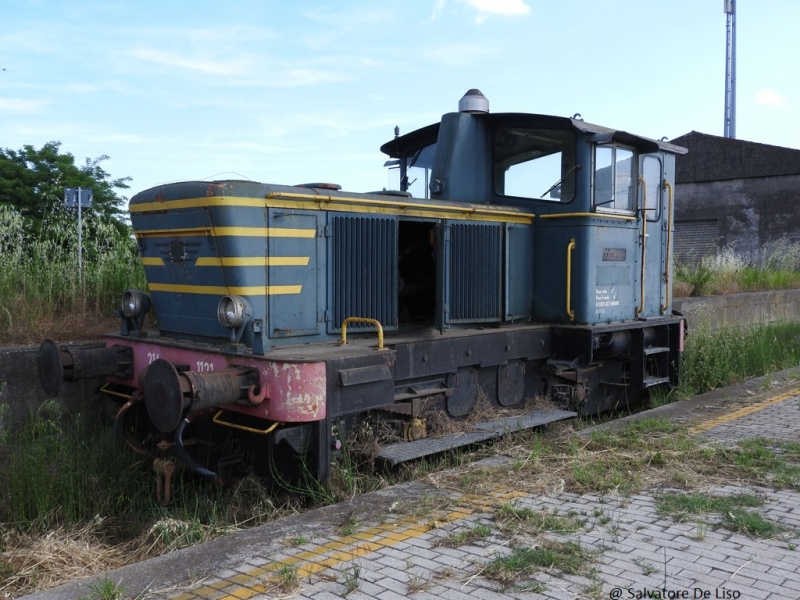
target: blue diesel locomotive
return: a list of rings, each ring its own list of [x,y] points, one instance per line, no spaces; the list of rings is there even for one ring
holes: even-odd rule
[[[431,437],[431,420],[467,418],[480,397],[497,408],[519,408],[533,397],[548,398],[551,410],[522,414],[512,426],[529,427],[579,412],[589,414],[626,406],[642,398],[651,387],[677,384],[684,320],[671,309],[674,157],[684,148],[569,118],[520,113],[490,114],[485,96],[472,89],[459,101],[459,111],[444,115],[439,122],[392,139],[381,148],[398,180],[397,190],[350,194],[331,184],[275,185],[244,181],[185,182],[159,186],[133,196],[129,208],[150,291],[128,290],[122,301],[120,333],[107,335],[102,348],[75,350],[44,341],[39,352],[39,374],[46,392],[56,394],[62,381],[104,376],[103,395],[117,402],[115,428],[138,451],[153,456],[156,467],[168,481],[177,454],[197,473],[220,478],[242,461],[289,479],[299,463],[316,478],[324,480],[345,432],[364,419],[385,424],[399,441],[381,449],[379,456],[392,463],[493,436],[511,423],[502,419],[454,439]],[[160,331],[145,331],[144,315],[152,308]]]

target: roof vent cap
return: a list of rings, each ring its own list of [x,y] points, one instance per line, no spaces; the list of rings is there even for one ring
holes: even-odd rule
[[[489,100],[477,89],[469,89],[459,102],[459,112],[463,112],[475,114],[485,113],[489,113]]]

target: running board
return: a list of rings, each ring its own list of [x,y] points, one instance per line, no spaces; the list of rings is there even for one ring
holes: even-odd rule
[[[499,438],[508,433],[530,429],[554,422],[577,417],[577,413],[563,410],[534,410],[527,414],[511,417],[507,417],[485,422],[474,424],[471,430],[436,438],[426,438],[409,442],[402,442],[383,447],[377,455],[378,458],[388,462],[393,466],[403,462],[492,439]]]
[[[647,377],[644,379],[643,386],[644,388],[648,388],[654,386],[671,382],[669,377]]]

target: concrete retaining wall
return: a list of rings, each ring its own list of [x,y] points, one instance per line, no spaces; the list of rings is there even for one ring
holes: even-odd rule
[[[37,369],[38,346],[13,346],[0,348],[0,429],[17,426],[24,422],[30,415],[35,413],[48,398],[40,388]],[[102,383],[98,380],[87,380],[73,383],[63,382],[57,400],[70,411],[96,410],[94,398],[96,388]],[[100,342],[73,344],[69,347],[97,347]]]
[[[781,290],[765,292],[732,294],[708,297],[686,298],[674,298],[673,309],[686,316],[690,328],[703,324],[713,329],[774,323],[800,321],[800,290]]]

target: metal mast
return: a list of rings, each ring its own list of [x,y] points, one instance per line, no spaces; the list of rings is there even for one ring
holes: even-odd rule
[[[724,137],[729,138],[736,138],[736,133],[735,123],[736,121],[736,33],[735,29],[736,11],[736,4],[737,0],[724,0],[724,11],[726,15],[726,62],[725,95]]]

